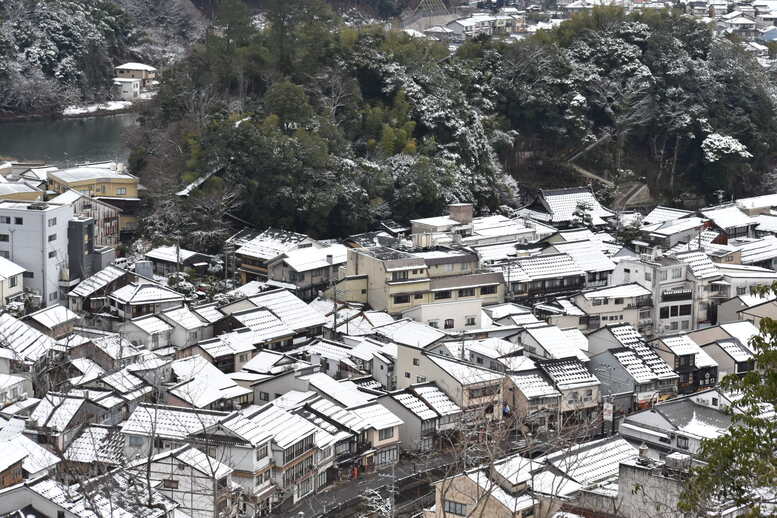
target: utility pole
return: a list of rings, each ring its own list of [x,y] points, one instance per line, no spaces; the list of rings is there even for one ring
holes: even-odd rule
[[[332,292],[333,304],[333,329],[332,327],[333,337],[337,332],[337,295],[336,290],[335,279],[333,274],[333,270],[334,260],[332,254],[326,254],[326,260],[329,265],[329,272],[330,288]]]

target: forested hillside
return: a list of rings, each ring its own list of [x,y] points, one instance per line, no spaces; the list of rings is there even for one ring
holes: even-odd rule
[[[688,17],[667,12],[628,16],[618,9],[600,9],[515,44],[484,40],[465,44],[452,57],[445,46],[378,29],[336,28],[337,21],[326,4],[314,0],[266,1],[268,28],[262,31],[251,26],[239,0],[225,0],[218,16],[219,31],[194,48],[189,58],[167,73],[159,97],[144,116],[144,128],[135,138],[131,166],[155,192],[170,193],[203,174],[218,171],[197,194],[183,204],[165,196],[157,202],[168,214],[173,206],[182,211],[171,223],[200,229],[198,246],[216,246],[221,232],[216,215],[225,209],[258,226],[278,225],[323,237],[369,230],[378,219],[390,217],[400,220],[439,213],[446,202],[472,200],[482,209],[517,202],[512,180],[536,186],[584,182],[571,174],[573,165],[610,179],[645,178],[659,200],[694,192],[711,198],[714,190],[723,189],[728,195],[758,193],[771,170],[777,136],[772,76],[733,42],[714,38],[709,28]],[[160,213],[149,219],[151,231],[167,232]]]
[[[104,100],[109,93],[114,67],[123,60],[149,60],[156,64],[176,53],[182,54],[191,42],[203,32],[202,16],[188,0],[0,0],[0,115],[10,116],[34,113],[56,113],[69,104]]]

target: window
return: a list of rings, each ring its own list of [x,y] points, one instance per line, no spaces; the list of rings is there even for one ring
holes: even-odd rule
[[[467,288],[463,289],[458,290],[458,297],[470,297],[475,296],[475,289],[473,288]]]
[[[652,281],[652,273],[649,271],[645,271],[645,275],[644,276],[646,281]]]
[[[668,278],[668,271],[666,270],[661,270],[659,275],[660,281],[666,281]]]
[[[663,307],[661,308],[660,309],[660,318],[665,319],[665,318],[669,318],[669,307]]]
[[[24,278],[34,278],[34,274],[35,273],[26,271],[22,274]]]
[[[448,513],[461,516],[466,516],[466,504],[456,502],[449,500],[444,500],[444,509],[445,513]]]
[[[58,510],[57,513],[57,518],[65,518],[65,511]]]
[[[393,438],[394,434],[394,429],[395,428],[392,427],[388,428],[379,430],[379,439],[380,441],[384,441]]]
[[[465,325],[468,326],[475,326],[476,324],[476,317],[474,316],[466,316],[465,319]]]
[[[413,360],[413,365],[415,366],[419,366],[420,364],[420,363],[419,359],[415,358]]]
[[[178,482],[177,480],[169,479],[164,479],[163,482],[163,487],[167,489],[178,489]]]
[[[10,287],[13,288],[17,286],[18,284],[18,280],[19,276],[17,275],[13,276],[9,279],[9,281]]]
[[[672,279],[678,279],[682,277],[682,268],[680,267],[674,267],[676,268],[672,268]]]
[[[497,290],[497,286],[485,286],[480,288],[480,294],[483,295],[489,295],[496,294]]]
[[[444,328],[446,329],[450,329],[454,328],[454,319],[446,319],[444,323]]]
[[[438,291],[440,292],[435,292],[434,297],[435,300],[446,299],[452,298],[451,297],[451,291]]]
[[[414,298],[417,299],[421,299],[423,298],[423,294],[421,293],[416,293],[415,295],[414,293]]]
[[[23,218],[21,217],[15,217],[14,220],[14,224],[17,225],[23,225]]]
[[[116,193],[117,191],[117,195],[126,195],[127,193],[127,188],[125,187],[118,187]]]
[[[437,320],[432,320],[428,322],[428,324],[429,326],[436,329],[439,328],[439,321]]]
[[[411,377],[410,372],[405,372],[404,374],[405,378],[409,378]]]
[[[408,271],[394,271],[396,272],[392,272],[392,281],[403,281],[408,279]]]
[[[427,380],[428,379],[424,376],[418,376],[416,379],[416,383],[425,383]]]
[[[680,306],[679,307],[679,314],[682,316],[686,316],[691,314],[691,305],[682,305]]]
[[[670,309],[670,315],[671,317],[675,317],[679,315],[679,307],[677,306],[671,306]]]
[[[56,250],[52,251],[51,250],[48,254],[48,256],[51,260],[51,258],[56,258],[57,254]]]
[[[260,392],[259,395],[261,401],[269,401],[269,394],[265,392]]]
[[[5,259],[10,259],[10,253],[7,251],[0,251],[0,257],[7,258]]]
[[[686,330],[690,329],[689,328],[689,321],[685,320],[681,321],[681,329]]]
[[[49,218],[47,223],[49,228],[50,227],[55,226],[57,223],[57,218],[55,217],[53,218]]]
[[[10,224],[11,222],[11,218],[7,216],[0,216],[0,223],[5,224]]]
[[[479,398],[494,395],[498,393],[498,386],[493,385],[491,386],[485,386],[485,387],[469,389],[469,397],[474,399],[475,398]]]
[[[406,304],[410,302],[410,298],[409,295],[396,295],[393,297],[394,303],[395,304]]]
[[[615,298],[614,300],[614,304],[619,304],[617,305],[623,304],[624,300],[623,298]]]
[[[256,459],[259,460],[263,459],[263,458],[267,457],[268,453],[268,448],[266,444],[257,449]]]
[[[48,242],[51,242],[56,241],[57,237],[57,235],[56,234],[52,234],[48,236]]]
[[[677,439],[677,447],[680,448],[684,449],[688,449],[688,437],[678,436]]]
[[[737,287],[737,295],[745,295],[746,293],[746,288],[744,287]],[[2,236],[0,233],[0,241],[2,241]]]
[[[669,329],[674,331],[677,330],[678,330],[678,322],[676,321],[670,322]]]
[[[128,439],[129,445],[136,448],[138,447],[142,447],[144,443],[144,438],[140,436],[130,435]]]
[[[8,242],[9,240],[9,234],[0,234],[0,242]]]
[[[712,400],[712,405],[716,407],[717,407],[719,403],[718,404],[718,399],[713,397]]]

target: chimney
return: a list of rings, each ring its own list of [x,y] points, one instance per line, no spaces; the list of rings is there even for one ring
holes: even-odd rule
[[[643,443],[639,446],[638,450],[639,454],[639,458],[647,458],[648,449],[647,444]]]
[[[457,203],[448,205],[449,217],[461,224],[467,225],[472,223],[474,211],[474,207],[472,203]]]

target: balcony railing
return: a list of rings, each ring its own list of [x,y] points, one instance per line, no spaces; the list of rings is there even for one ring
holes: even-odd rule
[[[690,290],[686,290],[688,291],[665,292],[661,294],[661,302],[669,302],[689,300],[693,299],[693,292]]]

